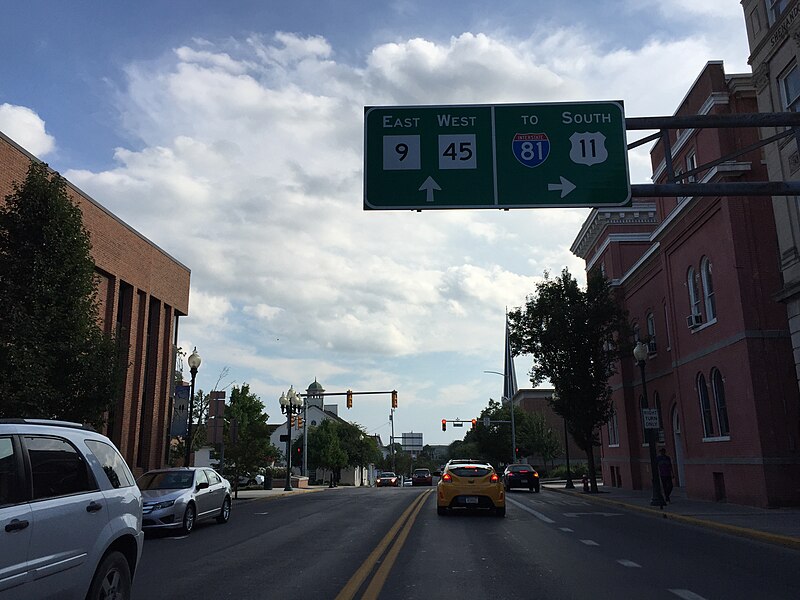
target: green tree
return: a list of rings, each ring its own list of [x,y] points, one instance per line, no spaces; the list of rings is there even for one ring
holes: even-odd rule
[[[515,354],[531,354],[534,362],[529,376],[534,385],[548,379],[557,392],[550,403],[554,411],[566,420],[569,433],[587,455],[592,491],[597,493],[593,447],[599,444],[598,428],[610,418],[612,409],[611,390],[608,383],[621,353],[627,350],[628,331],[627,314],[613,296],[608,280],[597,271],[588,273],[586,290],[582,290],[566,267],[559,277],[553,278],[546,272],[543,281],[537,284],[535,293],[527,298],[525,307],[512,310],[509,315],[512,348]]]
[[[528,424],[530,428],[530,442],[526,442],[526,447],[530,452],[530,454],[541,457],[543,467],[547,470],[547,463],[562,453],[562,446],[560,436],[547,423],[544,415],[537,413],[531,413]]]
[[[100,427],[121,393],[121,377],[125,365],[113,337],[100,329],[94,262],[90,254],[91,246],[88,231],[83,227],[81,211],[69,198],[65,180],[42,163],[32,161],[22,186],[17,184],[0,209],[0,319],[0,417],[24,417],[55,418],[88,423]]]
[[[267,423],[268,417],[258,396],[251,392],[248,384],[244,383],[241,387],[232,386],[229,405],[225,410],[224,436],[225,440],[224,473],[238,489],[238,477],[255,473],[261,468],[273,462],[279,456],[279,451],[270,441]]]

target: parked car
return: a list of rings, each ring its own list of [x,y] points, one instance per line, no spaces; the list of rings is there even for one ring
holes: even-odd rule
[[[384,472],[376,479],[376,487],[400,487],[400,478],[393,472]]]
[[[454,509],[478,509],[493,510],[497,516],[504,517],[506,512],[505,494],[502,482],[492,466],[487,463],[474,462],[464,463],[450,461],[437,485],[437,514],[444,515]]]
[[[186,534],[190,533],[198,521],[214,517],[220,524],[228,523],[231,511],[231,487],[229,482],[213,469],[208,467],[181,467],[149,471],[136,480],[143,494],[143,526],[144,530],[169,529],[180,529]]]
[[[531,492],[535,491],[536,493],[540,492],[540,484],[539,475],[535,468],[528,464],[513,464],[507,466],[503,474],[503,481],[506,491],[519,487],[528,488]]]
[[[413,473],[411,478],[413,486],[421,485],[432,486],[432,475],[429,469],[423,468],[415,469]]]
[[[402,483],[403,487],[412,487],[412,480],[411,476],[403,476],[403,481]]]
[[[5,600],[17,600],[39,598],[88,599],[115,598],[126,600],[130,598],[133,578],[140,561],[144,538],[142,530],[142,496],[125,461],[109,439],[78,423],[25,419],[0,419],[0,596]]]

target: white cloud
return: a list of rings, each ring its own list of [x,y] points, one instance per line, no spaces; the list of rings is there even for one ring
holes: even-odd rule
[[[0,130],[21,146],[39,158],[44,157],[55,149],[55,138],[46,132],[45,123],[36,112],[26,107],[3,103],[0,107]]]
[[[567,101],[623,98],[630,116],[671,114],[709,57],[716,38],[651,39],[641,46],[601,49],[592,32],[573,27],[536,31],[524,40],[479,33],[463,33],[440,42],[419,38],[377,44],[357,65],[340,62],[326,38],[285,33],[217,43],[201,39],[166,55],[160,62],[129,65],[120,107],[124,125],[141,146],[115,150],[116,167],[99,173],[73,169],[66,176],[193,270],[190,315],[181,324],[181,339],[206,339],[208,356],[245,374],[271,402],[288,382],[344,377],[353,384],[405,386],[407,397],[423,403],[434,381],[403,379],[393,361],[426,363],[433,356],[498,356],[502,349],[503,307],[520,306],[546,269],[558,273],[565,265],[580,280],[584,266],[568,249],[588,213],[583,209],[501,211],[369,212],[362,211],[363,113],[364,105]],[[488,386],[483,380],[436,388],[437,402],[458,406],[475,401],[475,388]],[[649,160],[646,149],[630,156],[634,182],[647,182]]]

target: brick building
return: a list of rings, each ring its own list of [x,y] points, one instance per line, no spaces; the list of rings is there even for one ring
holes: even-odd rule
[[[520,388],[513,397],[513,404],[529,414],[538,414],[542,416],[549,428],[553,430],[561,443],[561,453],[553,459],[552,465],[559,465],[566,464],[565,441],[568,445],[570,462],[573,465],[587,462],[587,454],[577,446],[572,436],[566,435],[563,418],[554,412],[549,403],[554,392],[554,388]],[[549,466],[541,463],[541,457],[533,456],[528,459],[539,468]],[[600,464],[600,454],[595,451],[595,464]]]
[[[797,112],[800,108],[800,67],[798,61],[800,48],[800,0],[742,0],[750,51],[749,62],[752,68],[757,94],[759,112]],[[800,204],[797,197],[772,197],[778,236],[779,257],[783,281],[781,288],[775,297],[786,305],[794,353],[796,378],[800,383]],[[800,157],[795,136],[790,136],[765,147],[764,156],[770,178],[774,181],[798,180],[800,170]],[[779,128],[762,128],[763,138],[776,134]]]
[[[76,187],[68,183],[68,194],[82,211],[84,224],[90,235],[98,282],[98,295],[102,326],[106,332],[114,332],[128,351],[123,397],[110,413],[105,433],[114,441],[131,467],[137,472],[165,465],[168,448],[168,428],[172,411],[171,401],[178,325],[178,318],[188,313],[190,270],[167,254]],[[12,184],[24,181],[30,161],[37,159],[0,132],[0,201],[12,192]]]
[[[770,199],[741,197],[669,198],[634,200],[629,208],[592,210],[571,249],[586,262],[587,269],[600,268],[611,280],[619,297],[628,310],[636,338],[650,345],[645,371],[648,406],[657,408],[660,415],[659,445],[665,446],[675,465],[678,485],[684,487],[689,497],[763,506],[800,505],[800,453],[798,449],[798,395],[786,308],[775,298],[782,286],[775,218]],[[631,357],[622,361],[611,383],[616,414],[602,431],[602,467],[605,482],[637,490],[650,487],[650,466],[641,410],[643,398],[640,370]],[[675,115],[757,113],[756,90],[751,75],[728,75],[719,61],[707,64],[679,107]],[[758,141],[758,130],[738,128],[670,131],[676,176]],[[762,181],[768,179],[760,148],[689,177],[699,182]],[[654,182],[666,183],[664,151],[660,142],[651,149]]]

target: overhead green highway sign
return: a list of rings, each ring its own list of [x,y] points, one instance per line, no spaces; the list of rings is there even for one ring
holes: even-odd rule
[[[484,105],[365,107],[364,184],[364,209],[371,210],[478,208],[585,207],[619,206],[629,202],[631,194],[628,170],[623,102],[596,102]]]

